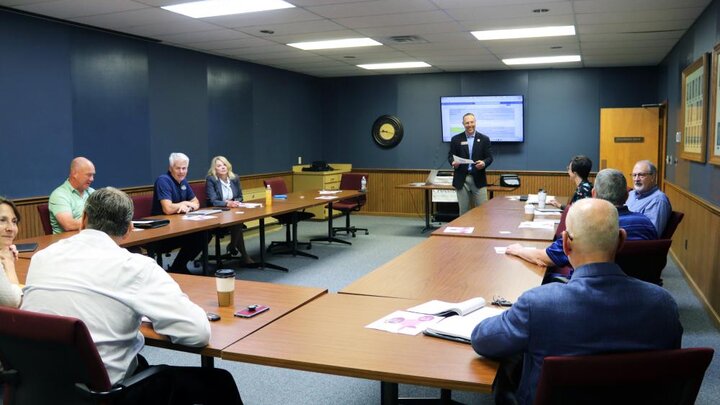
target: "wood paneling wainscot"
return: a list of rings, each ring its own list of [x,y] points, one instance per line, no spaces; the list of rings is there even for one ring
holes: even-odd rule
[[[712,316],[717,325],[720,327],[720,208],[700,198],[678,186],[666,180],[664,186],[665,191],[672,204],[673,210],[683,212],[685,215],[674,235],[671,253],[681,268],[689,284],[693,288]]]

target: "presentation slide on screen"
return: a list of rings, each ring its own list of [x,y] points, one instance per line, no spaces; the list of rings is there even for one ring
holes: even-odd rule
[[[462,117],[467,113],[473,113],[476,118],[476,130],[488,136],[494,142],[520,142],[524,141],[523,128],[523,96],[464,96],[460,97],[441,97],[441,104],[443,140],[448,143],[453,136],[464,131]]]

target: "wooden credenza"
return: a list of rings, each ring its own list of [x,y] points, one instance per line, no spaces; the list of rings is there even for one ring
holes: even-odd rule
[[[310,167],[310,165],[294,165],[292,169],[293,173],[293,191],[318,190],[339,190],[342,173],[350,172],[352,168],[351,164],[330,163],[329,165],[335,170],[320,172],[316,172],[302,171],[303,168]],[[314,214],[316,219],[322,220],[327,219],[327,210],[325,206],[317,206],[305,210]],[[340,215],[339,211],[334,210],[334,215]]]

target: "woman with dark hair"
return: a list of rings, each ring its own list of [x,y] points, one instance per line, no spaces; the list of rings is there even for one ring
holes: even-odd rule
[[[20,220],[20,215],[18,210],[13,202],[0,196],[0,306],[19,307],[22,297],[22,291],[19,285],[19,281],[15,269],[15,262],[17,259],[17,249],[13,243],[18,231],[18,224]]]
[[[592,167],[592,161],[587,157],[583,155],[579,155],[574,157],[573,157],[567,168],[567,173],[577,186],[576,191],[568,203],[569,205],[581,199],[590,198],[593,186],[588,180],[589,175]],[[548,203],[563,210],[566,206],[561,204],[553,198]]]

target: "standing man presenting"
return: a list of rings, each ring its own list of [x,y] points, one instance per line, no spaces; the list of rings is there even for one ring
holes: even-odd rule
[[[453,186],[456,190],[459,207],[459,216],[470,210],[470,203],[472,199],[473,206],[478,206],[487,201],[487,182],[485,170],[493,161],[490,138],[476,131],[476,119],[473,113],[468,113],[463,116],[464,132],[454,136],[451,140],[448,161],[454,167]],[[472,160],[475,164],[462,164],[456,161],[454,156]]]
[[[71,163],[69,176],[65,182],[54,190],[50,195],[48,203],[50,222],[54,234],[80,229],[82,215],[85,202],[94,189],[89,186],[94,182],[95,168],[92,162],[86,158],[82,157],[76,157]]]

